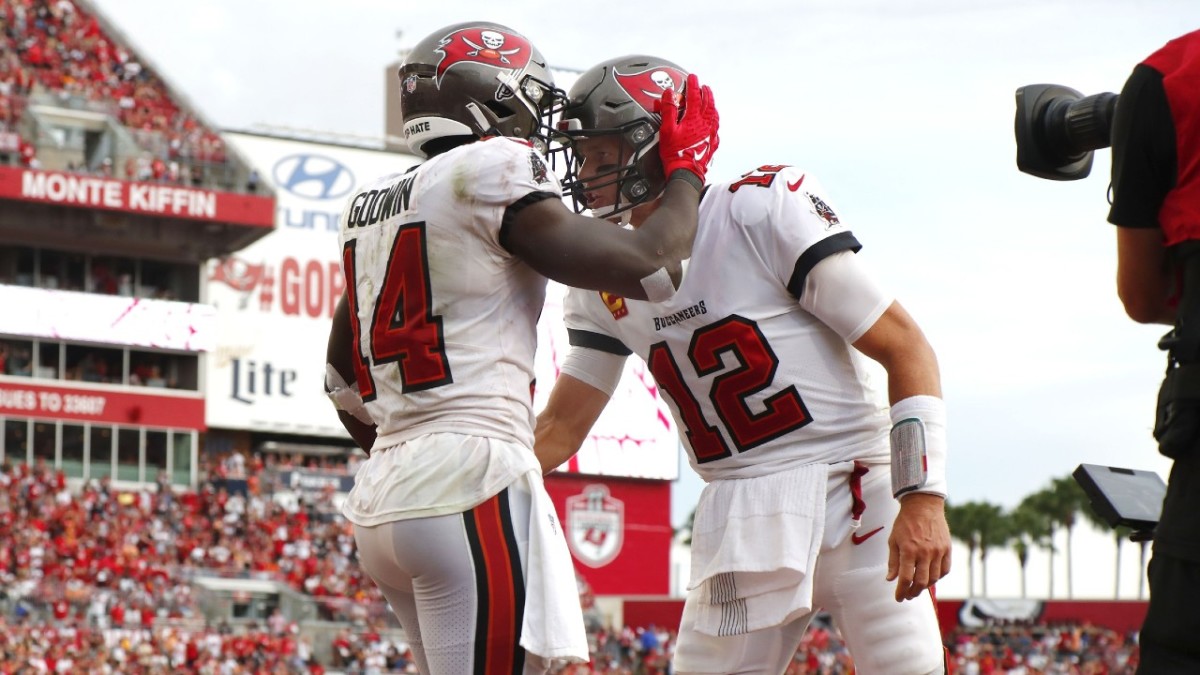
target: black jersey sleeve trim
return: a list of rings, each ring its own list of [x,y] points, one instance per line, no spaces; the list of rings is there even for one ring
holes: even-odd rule
[[[507,244],[507,234],[511,224],[519,212],[526,207],[547,199],[557,199],[560,197],[554,193],[546,191],[534,191],[522,197],[508,206],[505,210],[501,223],[499,234],[499,243],[507,250],[512,251]]]
[[[818,263],[833,254],[848,250],[858,252],[862,247],[853,234],[847,231],[835,234],[820,241],[810,247],[801,254],[796,263],[787,287],[789,291],[795,298],[800,299],[807,276]]]
[[[1144,64],[1139,64],[1134,69],[1122,90],[1112,124],[1111,206],[1108,221],[1119,226],[1135,228],[1156,228],[1160,226],[1158,216],[1162,203],[1177,181],[1177,161],[1176,130],[1161,73]]]
[[[568,329],[569,344],[572,346],[589,348],[620,356],[628,356],[633,352],[618,339],[607,335],[578,329]]]

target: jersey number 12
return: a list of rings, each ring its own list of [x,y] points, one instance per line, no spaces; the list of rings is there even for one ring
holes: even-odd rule
[[[738,315],[732,315],[722,320],[699,329],[692,336],[687,355],[698,376],[705,377],[724,369],[723,353],[729,352],[740,365],[714,378],[708,395],[738,452],[745,452],[808,424],[812,419],[795,386],[789,386],[763,400],[765,411],[753,412],[745,399],[771,385],[780,362],[756,323]],[[703,411],[666,342],[660,342],[650,346],[648,364],[657,384],[670,395],[675,403],[697,463],[704,463],[731,456],[731,451],[720,430],[706,419]]]

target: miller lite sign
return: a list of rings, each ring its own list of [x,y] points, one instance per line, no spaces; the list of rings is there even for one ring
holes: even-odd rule
[[[593,568],[603,567],[613,561],[621,551],[624,536],[624,502],[611,496],[607,485],[593,484],[585,487],[582,493],[565,499],[565,523],[568,545],[576,559],[583,564]]]

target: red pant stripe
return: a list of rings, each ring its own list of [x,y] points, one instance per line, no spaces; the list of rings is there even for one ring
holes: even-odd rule
[[[464,515],[475,565],[479,607],[478,611],[475,656],[475,672],[480,675],[509,673],[520,674],[524,666],[524,652],[519,646],[520,625],[524,608],[524,590],[518,552],[510,518],[506,490]]]

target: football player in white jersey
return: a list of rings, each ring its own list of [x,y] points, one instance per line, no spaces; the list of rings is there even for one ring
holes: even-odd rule
[[[544,153],[551,143],[549,120],[566,98],[554,85],[542,55],[520,34],[502,25],[476,22],[450,26],[426,37],[411,50],[399,71],[403,132],[412,151],[428,160],[407,172],[382,177],[351,196],[341,217],[342,266],[348,289],[331,331],[326,387],[349,431],[371,449],[342,508],[353,525],[360,561],[395,610],[423,674],[544,673],[554,659],[586,661],[588,653],[572,563],[533,450],[531,392],[537,320],[543,305],[546,277],[582,287],[615,289],[635,297],[662,300],[673,294],[696,226],[699,194],[717,137],[717,115],[710,92],[692,78],[682,96],[663,96],[660,149],[670,174],[662,209],[637,232],[604,227],[568,208]]]
[[[737,180],[707,187],[700,204],[700,223],[678,292],[667,300],[642,302],[615,292],[570,291],[564,307],[571,349],[537,425],[535,448],[547,472],[573,455],[607,403],[630,352],[644,359],[672,409],[693,467],[707,483],[696,510],[692,535],[692,573],[673,663],[678,673],[783,673],[814,613],[823,607],[834,616],[861,674],[908,675],[943,672],[944,656],[932,593],[922,594],[950,569],[950,538],[944,515],[945,477],[944,409],[935,354],[914,320],[868,274],[855,255],[860,247],[815,177],[798,167],[760,166]],[[663,170],[648,141],[659,123],[650,106],[661,90],[683,82],[687,74],[673,63],[645,55],[606,61],[582,74],[570,91],[561,127],[574,137],[577,166],[563,183],[591,211],[640,230],[663,203]],[[888,402],[873,388],[864,354],[886,370]]]

